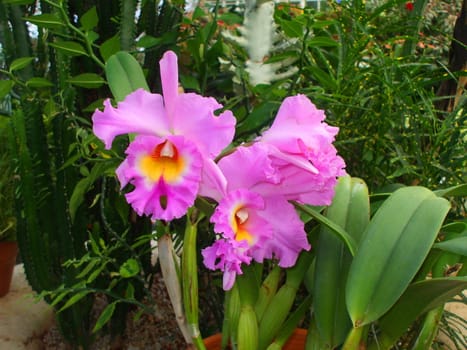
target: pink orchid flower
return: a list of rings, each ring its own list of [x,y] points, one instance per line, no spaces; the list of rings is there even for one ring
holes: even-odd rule
[[[214,224],[214,230],[222,236],[212,246],[203,250],[204,264],[211,269],[219,269],[224,272],[223,288],[227,290],[231,288],[237,275],[242,273],[241,263],[249,264],[253,260],[261,262],[265,259],[276,258],[280,267],[290,267],[294,265],[300,252],[311,248],[308,242],[303,224],[289,199],[312,205],[327,205],[331,203],[338,177],[345,174],[345,164],[332,144],[338,131],[324,122],[325,116],[323,111],[317,109],[308,98],[302,95],[285,98],[271,127],[249,147],[241,146],[218,162],[218,171],[210,171],[211,178],[206,178],[199,192],[214,199],[219,203],[211,220]]]
[[[196,198],[203,177],[210,178],[209,174],[203,175],[204,170],[208,172],[215,168],[212,164],[214,159],[233,139],[235,128],[235,119],[231,111],[225,111],[216,117],[215,111],[223,107],[215,99],[201,96],[194,93],[178,93],[178,75],[177,56],[169,50],[160,61],[160,66],[163,95],[150,93],[141,89],[129,94],[115,109],[109,100],[104,101],[104,111],[96,110],[93,116],[93,131],[104,143],[107,149],[111,148],[112,142],[117,135],[133,133],[137,135],[126,151],[126,158],[116,171],[122,188],[129,184],[134,186],[134,190],[126,194],[126,199],[138,214],[151,216],[154,220],[158,219],[169,220],[183,216]]]
[[[266,147],[258,142],[249,147],[240,147],[233,153],[220,160],[218,164],[220,170],[225,177],[226,186],[223,193],[212,192],[219,203],[210,219],[214,224],[214,231],[222,235],[212,246],[202,250],[205,265],[211,269],[219,269],[224,272],[223,288],[227,290],[232,287],[237,275],[242,273],[241,268],[242,263],[250,264],[251,260],[262,262],[266,259],[276,258],[280,267],[290,267],[294,265],[300,251],[310,249],[303,223],[300,219],[293,205],[282,195],[263,194],[258,186],[263,183],[277,183],[281,176],[273,166]]]

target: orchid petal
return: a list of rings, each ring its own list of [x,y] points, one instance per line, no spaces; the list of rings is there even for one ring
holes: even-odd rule
[[[178,89],[179,82],[178,81],[178,60],[176,54],[172,51],[166,51],[163,56],[159,63],[160,67],[160,73],[164,100],[164,104],[170,119],[171,119],[174,110],[177,103]]]
[[[136,137],[126,151],[127,157],[117,171],[117,175],[122,185],[130,183],[134,186],[134,190],[126,195],[127,200],[139,215],[148,215],[155,219],[171,220],[183,216],[189,207],[193,205],[198,191],[199,183],[201,179],[202,158],[195,146],[189,141],[180,136],[169,136],[165,139],[152,136],[141,136]],[[177,150],[182,166],[176,175],[164,176],[164,168],[160,171],[162,175],[157,179],[152,178],[142,164],[143,159],[151,156],[157,146],[166,141],[171,142]]]
[[[213,98],[204,97],[200,95],[192,93],[185,93],[178,96],[176,105],[173,112],[170,116],[173,120],[173,133],[183,135],[193,141],[199,148],[202,153],[210,158],[214,158],[232,142],[235,131],[235,126],[236,120],[231,111],[225,111],[217,116],[213,113],[223,107]]]
[[[130,94],[114,108],[108,99],[104,103],[105,107],[103,111],[96,110],[92,117],[94,134],[104,142],[107,149],[110,149],[114,138],[118,135],[132,133],[151,135],[164,136],[169,135],[169,128],[167,116],[163,104],[162,96],[157,94],[153,94],[141,89]]]

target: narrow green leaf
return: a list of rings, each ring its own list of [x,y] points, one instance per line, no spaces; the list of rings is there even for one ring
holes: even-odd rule
[[[350,268],[346,289],[346,300],[348,311],[356,328],[374,321],[390,309],[402,294],[419,269],[431,248],[450,207],[449,201],[438,197],[433,192],[425,188],[416,186],[402,188],[396,191],[384,202],[370,222]]]
[[[53,14],[52,14],[46,13],[48,14],[41,14],[23,18],[25,20],[40,27],[51,29],[56,29],[65,26],[65,25],[59,17]]]
[[[304,205],[297,203],[293,203],[296,208],[306,214],[312,217],[320,223],[326,226],[332,232],[338,236],[346,245],[352,255],[356,253],[357,245],[355,239],[352,237],[340,226],[327,218],[314,209],[309,206]]]
[[[56,41],[58,42],[50,43],[50,47],[51,46],[61,51],[67,55],[72,56],[79,56],[83,55],[88,56],[88,54],[82,45],[76,42],[72,41]]]
[[[84,291],[78,292],[78,293],[72,296],[58,312],[60,312],[68,308],[76,303],[92,292],[90,290],[86,290]]]
[[[11,90],[14,85],[14,82],[11,80],[0,80],[0,99],[2,99],[7,95],[9,94]]]
[[[16,5],[27,5],[31,4],[35,2],[35,0],[3,0],[4,5],[5,4]]]
[[[24,68],[31,63],[34,59],[34,57],[20,57],[22,58],[18,58],[13,61],[10,66],[10,72],[12,72],[16,70],[19,70]]]
[[[50,81],[44,78],[39,77],[36,77],[29,79],[26,83],[27,86],[33,88],[39,88],[52,87],[53,85],[54,84]]]
[[[67,80],[69,82],[74,85],[85,88],[97,88],[105,84],[105,80],[100,76],[94,73],[85,73],[78,75],[71,78]]]
[[[115,310],[117,303],[118,302],[114,302],[108,305],[107,305],[105,309],[104,309],[96,322],[96,323],[92,331],[93,333],[96,332],[102,328],[111,318]]]
[[[467,184],[463,184],[451,187],[445,189],[433,191],[439,196],[442,197],[466,197],[467,195]]]
[[[419,316],[426,312],[435,308],[441,306],[454,296],[457,295],[467,288],[467,277],[453,277],[449,278],[439,278],[421,281],[410,285],[391,310],[380,319],[379,324],[384,334],[393,342],[397,340]]]
[[[129,259],[125,261],[119,270],[119,274],[124,278],[129,278],[134,276],[138,274],[140,270],[139,267],[138,262],[133,258],[129,258]]]
[[[461,236],[463,237],[458,237],[434,244],[434,248],[440,249],[446,251],[457,254],[465,256],[467,256],[467,236]]]
[[[149,91],[149,88],[146,81],[141,67],[134,57],[128,53],[123,51],[120,51],[108,59],[105,68],[108,84],[116,100],[121,101],[129,94],[137,89],[142,88]]]
[[[307,42],[310,47],[334,47],[338,46],[338,42],[328,37],[313,37]]]
[[[84,30],[87,31],[91,30],[98,25],[98,17],[97,13],[96,6],[94,6],[84,13],[80,19],[81,24]]]

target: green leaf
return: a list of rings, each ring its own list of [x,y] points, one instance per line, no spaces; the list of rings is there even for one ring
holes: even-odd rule
[[[303,36],[303,28],[301,24],[295,21],[291,21],[285,20],[280,22],[281,27],[286,35],[289,37],[294,38],[299,38]]]
[[[97,88],[105,84],[105,80],[100,76],[94,73],[84,73],[79,75],[78,75],[67,80],[69,82],[74,85],[85,88]]]
[[[467,236],[462,236],[434,244],[434,248],[440,249],[446,251],[457,254],[465,256],[467,256]]]
[[[54,84],[50,81],[44,78],[40,77],[36,77],[29,79],[26,83],[27,86],[33,88],[39,88],[52,87],[53,85]]]
[[[79,56],[83,55],[88,56],[88,54],[82,45],[76,42],[72,41],[56,41],[58,42],[50,43],[50,47],[51,46],[61,51],[67,55],[72,56]]]
[[[119,274],[124,278],[129,278],[134,276],[138,274],[140,270],[139,267],[138,263],[134,258],[130,258],[120,267],[119,272]]]
[[[163,38],[159,37],[159,38],[149,35],[144,35],[136,42],[136,46],[142,48],[148,48],[153,47],[160,44],[162,42]]]
[[[78,292],[78,293],[72,296],[58,312],[60,312],[68,308],[76,303],[92,292],[90,290],[86,290],[84,291]]]
[[[0,99],[2,99],[7,95],[9,94],[11,90],[14,85],[14,82],[11,80],[0,80]]]
[[[309,40],[308,41],[308,45],[311,47],[334,47],[338,46],[338,42],[328,37],[314,37]]]
[[[345,284],[352,257],[344,243],[332,232],[328,228],[323,226],[316,247],[316,257],[313,288],[313,307],[316,324],[322,341],[327,344],[327,348],[332,349],[343,343],[348,332],[352,326],[345,304]],[[336,187],[333,201],[326,211],[326,217],[343,228],[352,237],[358,242],[367,226],[370,219],[370,209],[368,189],[366,185],[361,179],[346,176],[340,178]]]
[[[355,255],[357,245],[355,239],[348,234],[341,226],[335,223],[324,216],[311,207],[297,203],[293,203],[296,208],[306,214],[312,217],[320,223],[326,226],[332,232],[338,236],[346,245],[352,255]]]
[[[398,339],[420,315],[437,307],[441,306],[454,296],[457,295],[467,288],[467,277],[449,277],[445,278],[438,278],[421,281],[410,285],[391,310],[380,319],[379,324],[383,333],[390,343],[395,343]]]
[[[91,30],[97,26],[98,24],[98,17],[97,13],[96,6],[94,6],[84,13],[80,19],[81,24],[84,30],[87,31]]]
[[[439,196],[442,197],[466,197],[467,195],[467,184],[463,184],[455,186],[445,189],[433,191]]]
[[[82,179],[78,182],[73,190],[70,200],[69,209],[71,218],[73,221],[77,210],[84,200],[86,192],[91,188],[96,180],[108,169],[115,165],[111,162],[101,162],[95,164],[92,169],[89,176]]]
[[[117,302],[114,302],[110,304],[106,306],[106,307],[101,314],[96,322],[96,323],[92,331],[93,333],[96,332],[104,326],[111,318],[115,310]]]
[[[16,59],[11,63],[10,68],[10,72],[14,72],[13,71],[22,69],[29,65],[34,59],[34,57],[22,57],[17,59]]]
[[[16,5],[27,5],[31,4],[35,2],[35,0],[3,0],[4,5],[5,4]]]
[[[99,48],[100,53],[104,61],[108,61],[109,58],[120,50],[120,43],[118,35],[115,35],[101,44]]]
[[[65,25],[59,17],[53,14],[47,14],[49,13],[45,14],[41,14],[23,18],[25,20],[31,23],[40,27],[51,29],[56,29],[65,26]]]
[[[359,327],[373,322],[390,309],[402,294],[419,269],[431,248],[444,220],[450,208],[450,204],[447,200],[438,197],[431,191],[425,188],[412,186],[403,188],[396,191],[384,202],[370,222],[350,268],[346,289],[346,300],[348,311],[355,327]]]
[[[105,68],[108,84],[116,100],[121,101],[129,94],[140,88],[142,88],[149,92],[149,88],[146,81],[141,67],[134,57],[128,53],[123,51],[121,51],[110,57],[106,64]]]

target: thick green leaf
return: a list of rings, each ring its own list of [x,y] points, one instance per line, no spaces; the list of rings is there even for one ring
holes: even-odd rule
[[[122,278],[129,278],[134,276],[138,274],[140,270],[137,262],[134,258],[130,258],[120,267],[119,272]]]
[[[50,43],[50,47],[51,46],[61,51],[67,55],[72,56],[78,56],[85,55],[87,56],[88,54],[82,45],[76,42],[72,41],[56,41],[58,42]]]
[[[323,227],[321,231],[316,249],[316,260],[313,289],[313,307],[315,319],[321,340],[331,349],[343,343],[347,333],[352,326],[345,304],[345,284],[352,257],[345,244],[331,231],[327,227]],[[370,217],[370,213],[368,189],[366,185],[362,180],[346,176],[339,179],[333,201],[326,211],[326,217],[343,228],[358,242],[368,224]]]
[[[99,48],[100,53],[104,61],[108,61],[109,58],[113,55],[120,51],[120,43],[118,35],[115,35],[101,44]]]
[[[100,76],[94,73],[84,73],[79,75],[78,75],[67,80],[69,82],[74,85],[85,88],[97,88],[105,84],[105,80]]]
[[[389,310],[402,294],[419,269],[431,248],[450,206],[449,201],[438,197],[431,191],[422,187],[407,187],[395,191],[383,204],[370,222],[350,268],[346,289],[346,297],[347,307],[353,323],[357,327],[373,322]]]
[[[19,70],[24,68],[31,63],[34,59],[34,57],[22,57],[14,60],[13,61],[10,66],[10,72],[12,72],[16,70]]]
[[[149,88],[146,81],[141,67],[134,57],[128,53],[123,51],[121,51],[110,57],[106,64],[105,69],[108,83],[114,96],[117,101],[121,101],[129,94],[137,89],[142,88],[149,91]]]
[[[11,90],[14,85],[14,82],[11,80],[0,80],[0,99],[3,99],[6,95],[10,93]]]
[[[115,310],[117,303],[118,302],[114,302],[110,304],[106,306],[106,307],[101,314],[96,322],[96,323],[92,331],[93,332],[95,332],[102,328],[110,319],[112,316]]]
[[[467,288],[467,277],[453,277],[449,278],[439,278],[421,281],[410,285],[391,310],[380,319],[379,324],[384,335],[393,343],[397,340],[420,315],[430,310],[443,305],[447,301]]]
[[[30,79],[26,82],[26,84],[28,87],[37,88],[52,87],[53,85],[54,84],[50,81],[44,78],[39,77],[35,77]]]
[[[53,14],[52,14],[46,13],[48,14],[42,14],[28,17],[24,18],[23,19],[31,23],[40,27],[51,29],[56,29],[65,26],[65,25],[59,17]]]
[[[92,29],[97,26],[98,22],[98,17],[97,13],[96,6],[92,6],[86,13],[84,13],[80,19],[81,24],[84,30],[88,31]]]
[[[453,253],[465,256],[467,256],[467,236],[462,236],[434,244],[434,248],[436,248]]]

